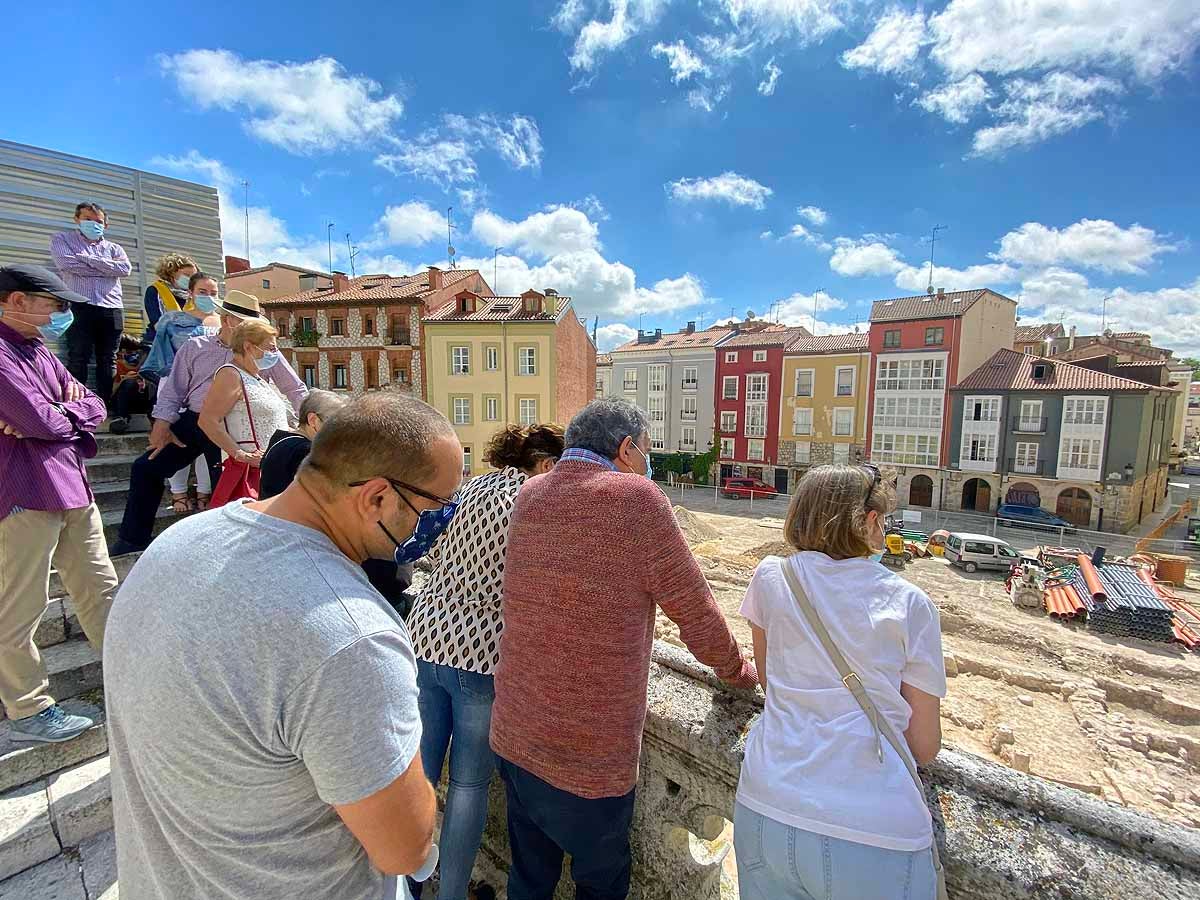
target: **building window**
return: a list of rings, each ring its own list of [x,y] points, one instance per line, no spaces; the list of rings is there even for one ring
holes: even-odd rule
[[[854,412],[853,408],[834,408],[833,432],[835,436],[852,436],[853,432]]]
[[[665,426],[652,424],[650,431],[650,445],[652,450],[665,450]]]
[[[945,384],[944,374],[945,368],[945,361],[940,359],[889,360],[878,361],[876,391],[943,391]]]
[[[941,345],[944,341],[944,328],[939,326],[937,327],[925,327],[924,340],[925,345]]]
[[[363,332],[364,336],[373,336],[375,333],[375,318],[371,315],[367,315],[362,318]]]
[[[681,429],[681,445],[680,449],[684,451],[694,452],[696,449],[696,428],[693,426],[686,426]]]
[[[665,421],[665,398],[661,396],[649,396],[647,403],[647,412],[652,422],[661,422]]]
[[[936,467],[939,461],[939,438],[935,435],[929,435],[883,432],[876,431],[873,436],[872,442],[871,459],[875,462]]]
[[[850,445],[845,443],[838,443],[833,445],[833,463],[841,465],[845,465],[849,463],[849,455]]]
[[[794,462],[801,465],[807,465],[811,463],[811,443],[807,441],[803,441],[795,443]]]
[[[408,381],[408,371],[404,368],[397,368],[393,370],[393,382],[399,384],[406,384]]]
[[[753,353],[753,362],[767,362],[767,351],[763,350],[754,350]]]
[[[683,367],[682,389],[686,391],[697,390],[698,386],[698,367]]]
[[[648,392],[655,393],[661,393],[665,391],[666,387],[666,375],[667,367],[664,365],[652,365],[648,367]]]
[[[1035,442],[1016,442],[1013,470],[1019,473],[1037,474],[1038,468],[1038,453],[1039,445]]]
[[[463,473],[464,477],[469,476],[472,471],[472,448],[469,446],[463,446]]]
[[[271,288],[270,280],[266,278],[261,280],[261,287],[265,290]]]
[[[461,397],[453,398],[453,423],[456,425],[465,425],[470,424],[470,398]]]
[[[738,382],[739,380],[737,376],[723,376],[723,387],[722,398],[725,400],[738,400]]]
[[[393,314],[391,317],[391,337],[390,344],[398,346],[411,344],[411,336],[407,316],[399,314]]]
[[[961,462],[980,462],[993,463],[995,460],[997,439],[995,434],[981,435],[962,435]]]
[[[288,337],[288,319],[286,316],[278,319],[275,324],[276,329],[279,337],[284,338]]]
[[[877,397],[875,404],[873,424],[876,429],[919,429],[940,430],[942,422],[943,402],[941,397],[927,398],[905,397]]]
[[[736,363],[738,360],[738,353],[735,351],[730,351],[725,353],[725,363]]]
[[[682,421],[697,421],[698,415],[698,398],[692,396],[682,397],[680,417]]]
[[[897,348],[901,346],[901,334],[900,330],[887,330],[884,333],[883,347],[888,348]]]
[[[1026,345],[1023,349],[1024,355],[1033,355],[1033,347],[1030,345]]]
[[[737,414],[733,411],[722,411],[720,415],[720,431],[725,434],[731,434],[736,433],[737,423]]]
[[[632,393],[637,391],[638,385],[638,374],[636,369],[630,369],[628,368],[624,370],[623,383],[624,391]]]
[[[529,376],[536,375],[536,347],[521,347],[518,352],[518,375]]]
[[[1043,404],[1041,400],[1021,400],[1017,430],[1021,432],[1039,432],[1044,430],[1042,420]]]
[[[795,408],[793,414],[793,435],[812,435],[813,410],[811,408]]]
[[[1107,398],[1103,397],[1069,397],[1065,399],[1063,423],[1069,425],[1085,425],[1102,426],[1105,422]]]
[[[603,396],[604,392],[604,385],[603,380],[599,377],[597,377],[596,384],[596,397],[599,398]]]
[[[1071,438],[1064,438],[1061,445],[1059,467],[1080,470],[1095,470],[1100,469],[1101,441],[1093,439]]]
[[[1000,398],[967,397],[964,403],[964,421],[973,422],[994,422],[999,420]]]
[[[499,348],[492,346],[485,347],[485,369],[488,371],[497,371],[499,367]],[[601,383],[598,379],[597,383],[599,392]]]
[[[733,458],[735,451],[735,444],[733,438],[721,438],[720,445],[720,457],[728,459]]]
[[[312,317],[301,317],[300,322],[300,332],[315,332],[314,320]]]
[[[765,460],[765,442],[762,440],[749,440],[747,443],[747,456],[748,460],[757,461]]]
[[[530,425],[537,424],[537,399],[523,398],[519,400],[519,424],[524,425]]]
[[[333,388],[344,390],[348,389],[347,366],[344,364],[335,364],[333,367]]]
[[[469,374],[469,346],[455,346],[451,348],[451,359],[452,363],[451,370],[452,374]]]
[[[345,319],[341,318],[334,318],[330,320],[330,332],[332,336],[345,336]]]
[[[302,367],[303,380],[306,387],[310,389],[317,387],[316,372],[316,366],[307,364]]]
[[[747,386],[746,397],[747,401],[762,401],[767,399],[768,374],[752,374],[747,376]]]
[[[797,370],[795,378],[795,396],[800,397],[812,397],[814,386],[814,374],[813,370]]]
[[[368,359],[364,361],[365,388],[371,390],[378,387],[378,366],[375,360]]]
[[[745,436],[750,437],[766,437],[766,402],[746,402]]]
[[[485,420],[490,421],[497,421],[499,418],[499,401],[497,397],[487,397],[485,400]]]
[[[850,397],[854,395],[856,375],[856,369],[852,366],[838,367],[836,370],[836,396],[841,397]]]

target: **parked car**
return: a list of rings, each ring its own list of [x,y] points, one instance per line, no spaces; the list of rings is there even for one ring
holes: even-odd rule
[[[1051,530],[1063,529],[1068,533],[1075,533],[1075,526],[1061,517],[1054,515],[1039,507],[1019,504],[1002,504],[997,508],[996,517],[1000,523],[1011,526]]]
[[[1187,475],[1200,475],[1200,457],[1190,457],[1182,461],[1180,469],[1182,474]]]
[[[743,499],[752,497],[762,497],[773,498],[779,493],[775,488],[757,479],[740,477],[732,477],[726,479],[722,488],[722,496],[732,499]]]
[[[968,574],[982,568],[1006,570],[1021,561],[1021,556],[1006,541],[987,535],[957,532],[951,532],[945,543],[944,556],[952,565],[962,567]]]

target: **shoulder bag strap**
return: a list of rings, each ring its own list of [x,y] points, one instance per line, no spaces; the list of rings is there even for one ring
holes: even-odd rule
[[[887,719],[881,716],[866,691],[862,681],[835,643],[805,591],[796,573],[791,559],[784,559],[781,564],[787,584],[806,620],[836,668],[843,683],[854,697],[870,721],[876,734],[877,752],[882,763],[882,749],[879,743],[880,735],[886,739],[904,763],[919,791],[924,797],[924,789],[913,758]],[[936,879],[938,900],[947,900],[944,872],[935,838],[931,846]]]
[[[245,381],[241,369],[231,363],[227,363],[218,368],[218,371],[223,368],[228,367],[234,370],[238,377],[243,396],[252,437],[257,451],[261,449],[257,438],[256,431],[254,424],[252,411],[245,385]]]

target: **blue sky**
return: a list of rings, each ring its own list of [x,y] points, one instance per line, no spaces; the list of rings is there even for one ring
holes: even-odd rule
[[[862,320],[872,299],[921,292],[928,281],[929,230],[940,223],[933,284],[952,290],[986,285],[1019,299],[1022,321],[1051,320],[1097,329],[1105,296],[1109,325],[1148,330],[1161,345],[1200,355],[1200,259],[1197,254],[1200,0],[952,0],[923,5],[825,0],[572,0],[518,4],[154,3],[80,5],[47,32],[43,13],[28,3],[6,13],[8,78],[0,82],[5,138],[216,184],[222,191],[226,253],[243,252],[242,178],[250,180],[251,254],[255,265],[276,259],[324,267],[326,221],[334,221],[334,268],[347,268],[345,233],[359,246],[358,271],[400,273],[446,262],[445,211],[453,205],[458,259],[492,276],[493,250],[499,245],[499,290],[553,287],[575,297],[580,314],[600,317],[602,347],[624,340],[639,326],[672,329],[693,318],[704,324],[749,310],[810,327],[815,291],[821,334]]]

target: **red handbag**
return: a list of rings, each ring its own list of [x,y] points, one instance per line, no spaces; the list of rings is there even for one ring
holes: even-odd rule
[[[224,461],[221,474],[209,502],[210,509],[219,507],[229,502],[244,499],[258,500],[261,472],[259,467],[230,458]],[[255,450],[260,449],[245,384],[240,371],[233,366],[238,373]]]

